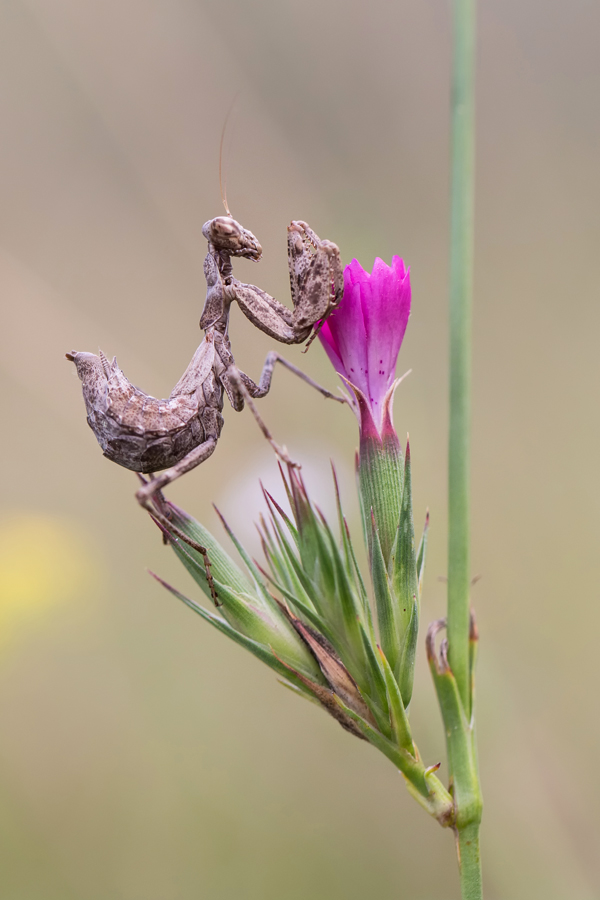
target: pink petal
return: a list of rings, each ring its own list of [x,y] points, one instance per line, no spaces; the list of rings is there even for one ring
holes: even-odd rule
[[[354,280],[353,276],[369,278],[358,262],[354,259],[352,264],[346,267],[344,274],[344,293],[339,308],[329,317],[328,322],[340,358],[346,371],[346,377],[368,396],[368,384],[367,339],[361,299],[361,280]]]
[[[329,324],[331,319],[323,323],[319,332],[319,337],[324,348],[329,358],[337,373],[343,377],[347,378],[346,370],[341,358],[337,344],[334,338]]]
[[[367,273],[355,258],[344,270],[344,294],[339,307],[321,327],[321,341],[330,360],[341,377],[351,383],[362,396],[357,412],[365,428],[370,429],[374,423],[381,435],[384,424],[384,398],[394,379],[397,358],[410,314],[411,297],[409,273],[400,257],[394,255],[391,267],[377,257],[374,263],[372,273]],[[365,402],[369,408],[369,422],[364,413]],[[387,414],[385,425],[393,428]]]
[[[390,268],[380,258],[375,259],[368,292],[363,285],[363,310],[368,346],[368,370],[369,396],[376,421],[381,428],[382,404],[386,392],[393,382],[398,354],[405,333],[410,312],[411,297],[409,273],[405,270],[403,261],[396,255]]]

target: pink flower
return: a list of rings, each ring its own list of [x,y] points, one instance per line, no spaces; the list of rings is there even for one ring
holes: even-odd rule
[[[409,271],[400,257],[394,255],[391,268],[379,258],[375,260],[372,272],[369,276],[355,258],[344,270],[344,293],[340,305],[323,324],[319,336],[329,358],[339,375],[351,385],[356,396],[355,411],[359,419],[362,437],[369,435],[381,437],[392,426],[389,410],[394,383],[396,363],[410,313],[411,295]]]

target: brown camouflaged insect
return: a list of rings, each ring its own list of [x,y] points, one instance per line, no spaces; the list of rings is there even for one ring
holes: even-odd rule
[[[215,448],[223,425],[222,411],[225,393],[234,409],[240,411],[247,400],[267,437],[273,441],[259,418],[251,398],[263,397],[269,390],[274,366],[278,361],[329,398],[345,403],[344,399],[329,392],[275,352],[268,353],[258,385],[235,366],[228,334],[230,306],[235,301],[249,320],[263,332],[286,344],[300,343],[315,335],[321,322],[338,306],[343,294],[343,270],[337,245],[319,238],[304,221],[292,222],[288,228],[288,257],[293,310],[253,285],[242,283],[233,276],[231,256],[259,261],[263,250],[253,234],[228,215],[208,220],[201,230],[208,241],[208,252],[203,265],[208,289],[200,326],[206,334],[190,363],[168,399],[154,399],[130,383],[113,358],[112,364],[104,355],[73,351],[65,356],[74,363],[82,383],[88,421],[106,457],[135,472],[151,476],[136,493],[139,503],[161,520],[165,516],[154,508],[163,488],[210,457]],[[204,547],[196,546],[208,562]]]

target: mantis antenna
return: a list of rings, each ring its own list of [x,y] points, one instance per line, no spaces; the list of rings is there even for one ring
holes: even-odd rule
[[[225,118],[222,129],[220,141],[219,156],[219,179],[221,198],[226,212],[228,216],[233,217],[229,209],[227,200],[226,183],[226,178],[223,178],[223,153],[224,141],[228,122],[240,92],[238,91],[235,95],[230,105]]]

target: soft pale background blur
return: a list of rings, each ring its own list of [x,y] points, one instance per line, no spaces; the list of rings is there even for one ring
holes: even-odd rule
[[[260,266],[238,263],[235,270],[284,300],[288,295],[284,229],[291,218],[303,218],[366,266],[400,252],[412,267],[413,313],[399,365],[414,371],[396,395],[396,424],[412,436],[417,519],[431,506],[432,526],[423,622],[443,614],[445,572],[449,6],[429,0],[353,2],[266,0],[4,0],[0,6],[0,332],[3,415],[0,541],[0,894],[7,900],[268,900],[457,899],[453,841],[410,800],[394,767],[310,705],[282,690],[272,673],[203,624],[148,577],[148,566],[190,592],[194,588],[133,500],[135,477],[104,460],[85,420],[79,382],[63,354],[73,348],[115,353],[130,379],[158,397],[167,395],[195,349],[204,294],[202,223],[220,212],[217,148],[227,108],[240,91],[225,143],[228,193],[233,214],[258,235],[266,252]],[[600,7],[589,2],[490,0],[480,10],[473,491],[473,572],[484,576],[473,592],[482,634],[479,673],[480,750],[485,799],[484,856],[488,900],[589,900],[600,896],[597,757],[599,742],[597,638],[600,624],[598,337]],[[274,460],[251,418],[226,409],[224,434],[214,457],[169,493],[217,532],[213,500],[254,548],[252,523],[260,506],[257,478],[276,485]],[[340,465],[346,504],[357,527],[352,473],[356,426],[346,409],[329,406],[282,370],[261,409],[278,436],[302,462],[315,495],[328,507],[330,456]],[[418,743],[430,763],[444,756],[440,722],[422,654],[412,714]],[[232,336],[240,365],[256,377],[271,343],[233,310]],[[295,347],[287,355],[333,388],[336,379],[317,345],[303,358]]]

